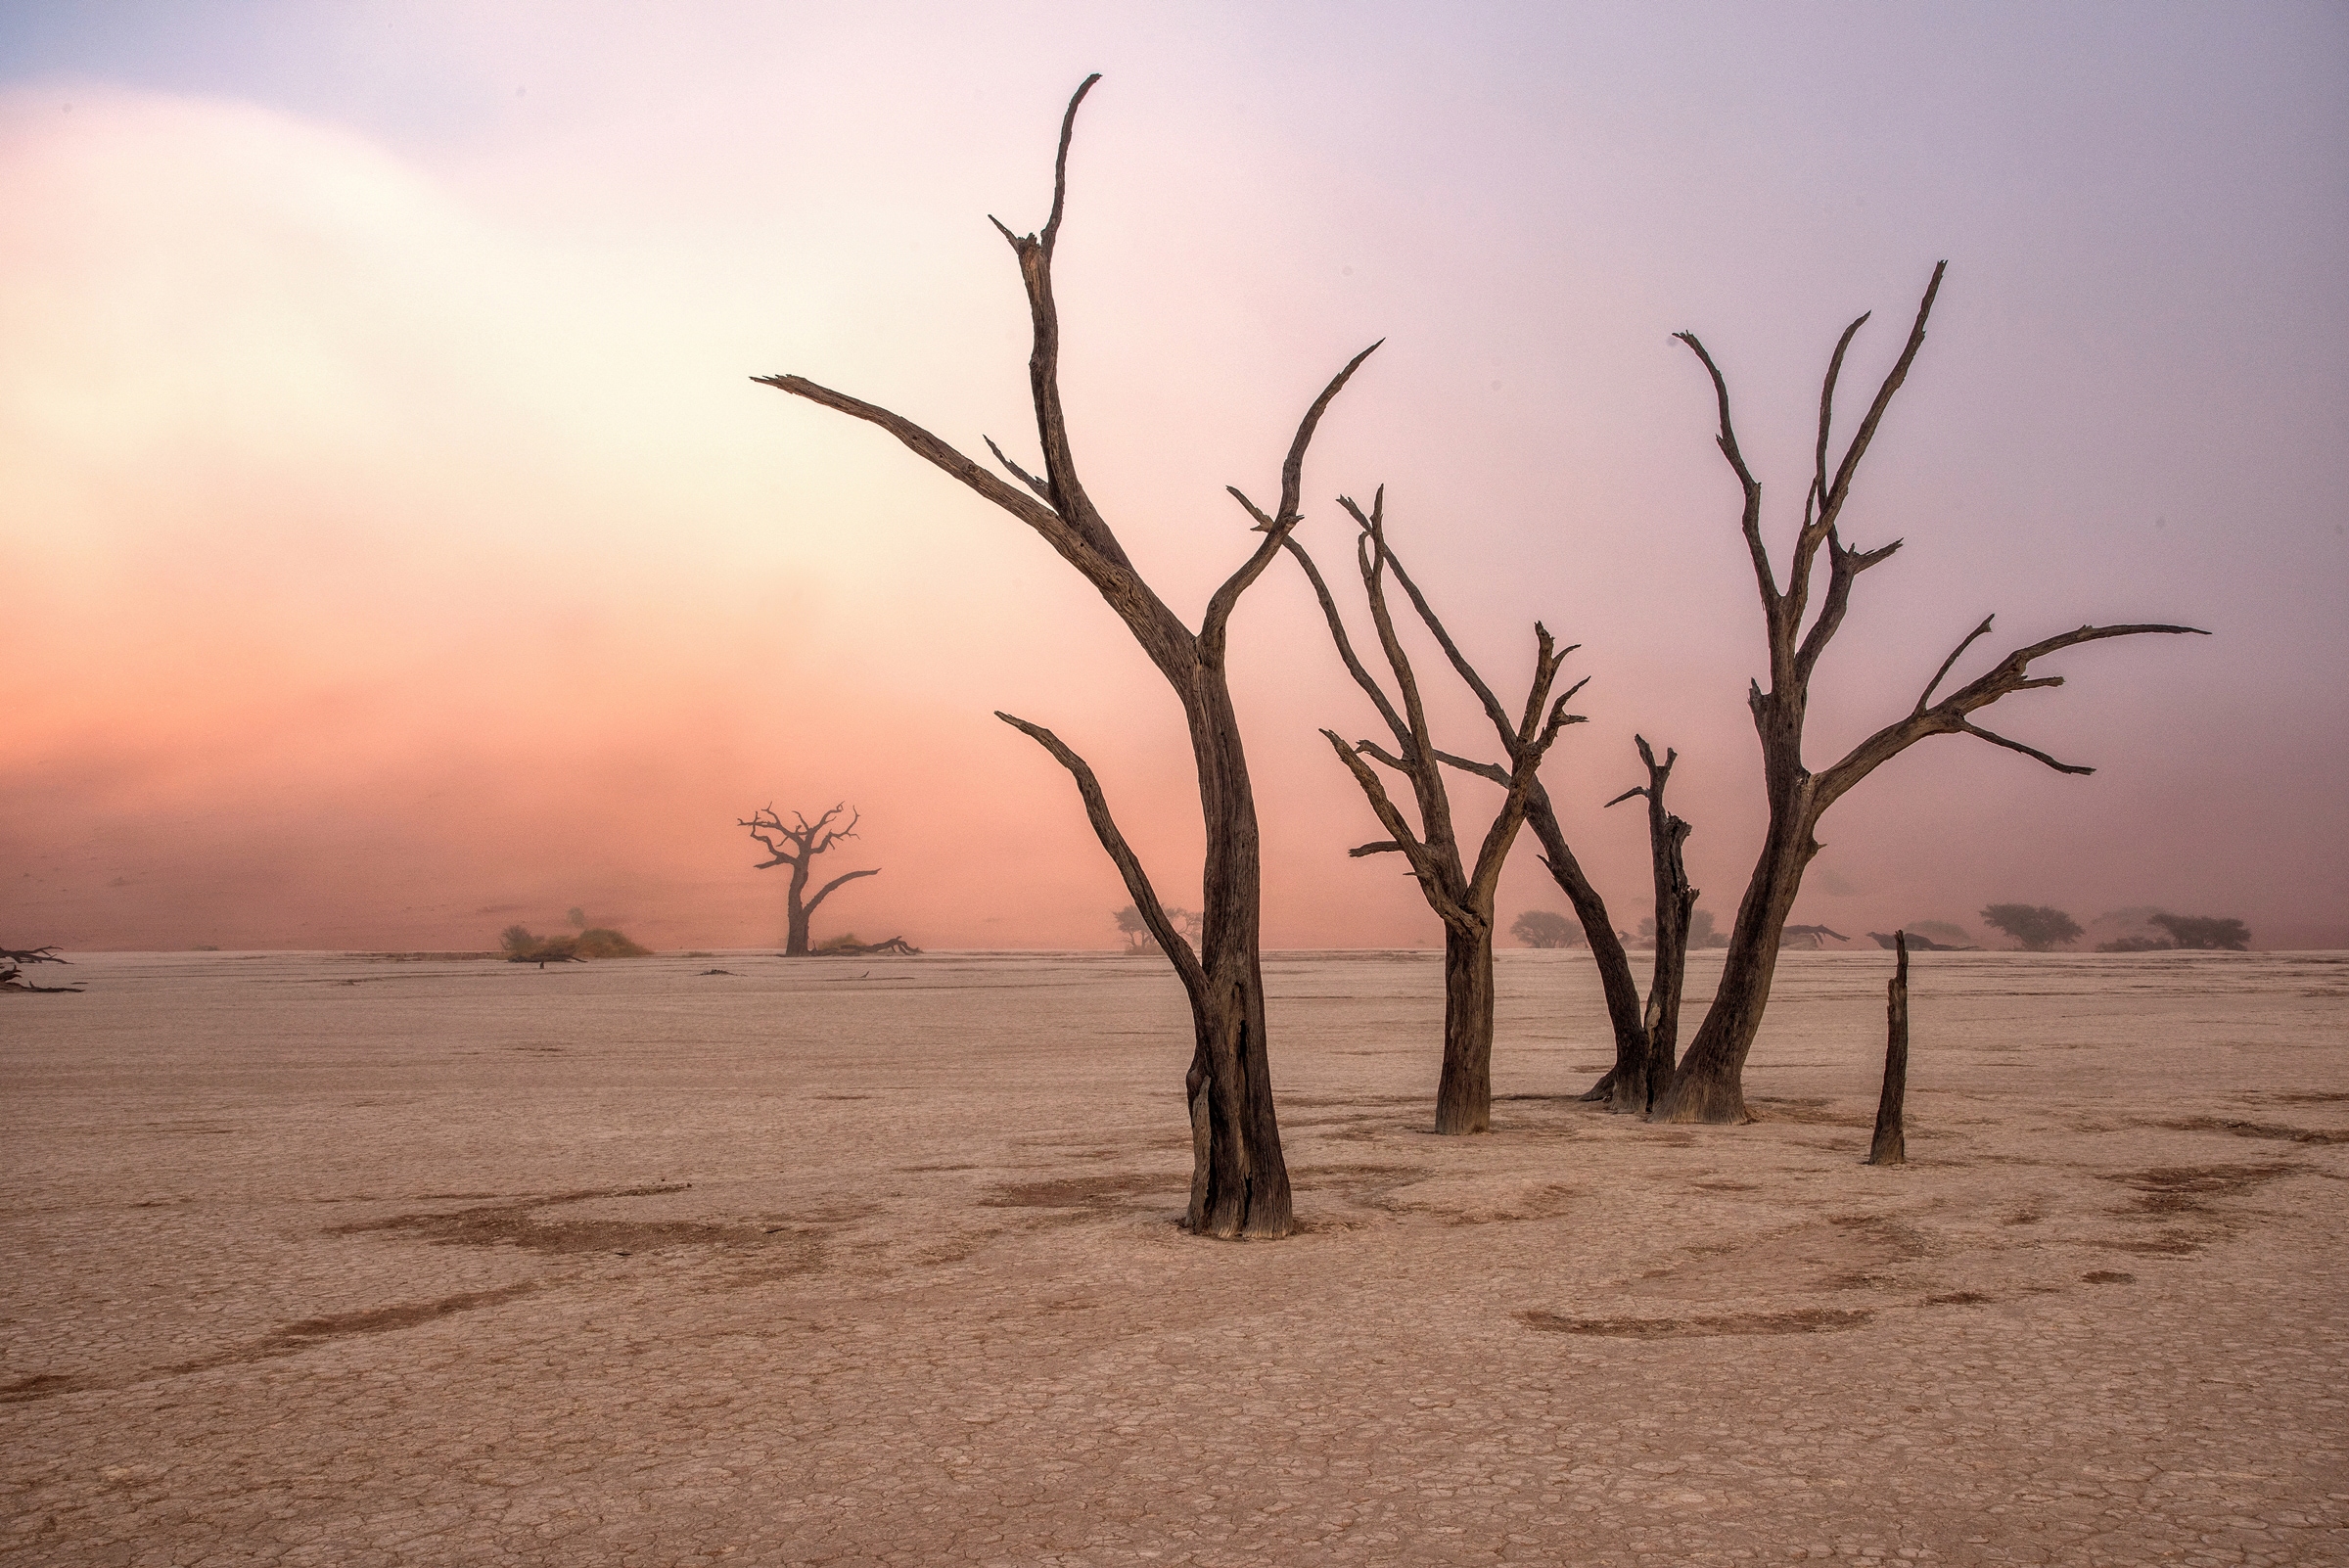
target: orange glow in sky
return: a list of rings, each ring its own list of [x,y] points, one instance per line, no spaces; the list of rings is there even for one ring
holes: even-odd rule
[[[1388,341],[1329,415],[1307,471],[1307,540],[1337,577],[1352,540],[1332,498],[1387,484],[1395,541],[1497,687],[1522,689],[1537,616],[1571,642],[1591,686],[1544,776],[1627,927],[1645,902],[1643,823],[1598,805],[1637,779],[1633,731],[1677,748],[1692,875],[1726,926],[1760,835],[1759,761],[1742,701],[1763,641],[1703,375],[1668,334],[1696,329],[1728,373],[1781,562],[1807,470],[1818,376],[1845,320],[1872,308],[1844,385],[1856,415],[1941,256],[1952,266],[1929,343],[1872,452],[1847,522],[1856,542],[1908,541],[1863,587],[1815,689],[1813,766],[1910,704],[1947,648],[1994,610],[2001,649],[2090,621],[2188,621],[2214,637],[2091,647],[2053,662],[2067,686],[2009,700],[1994,726],[2099,769],[2080,780],[1956,737],[1922,745],[1834,809],[1797,918],[1858,933],[2009,901],[2242,916],[2264,945],[2349,945],[2348,356],[2349,22],[2340,11],[1553,9],[1297,8],[1092,17],[899,10],[282,6],[0,25],[0,483],[9,710],[0,740],[0,942],[87,947],[484,947],[512,920],[554,928],[572,905],[660,947],[774,942],[783,889],[735,821],[760,806],[864,812],[835,870],[877,864],[817,924],[937,947],[1108,946],[1124,895],[1060,769],[991,711],[1047,723],[1091,760],[1167,898],[1195,903],[1196,802],[1176,707],[1115,619],[1040,542],[872,431],[749,382],[788,370],[894,407],[973,452],[1034,453],[1020,286],[989,212],[1023,232],[1042,221],[1060,106],[1093,69],[1058,264],[1068,407],[1089,488],[1160,592],[1190,616],[1253,542],[1223,484],[1268,498],[1298,413],[1354,350]],[[1233,657],[1265,822],[1270,945],[1430,945],[1439,927],[1394,863],[1343,853],[1379,833],[1315,728],[1371,733],[1293,569],[1281,562],[1239,613]],[[1526,839],[1501,906],[1562,908]],[[1475,711],[1445,692],[1455,748],[1480,750]]]

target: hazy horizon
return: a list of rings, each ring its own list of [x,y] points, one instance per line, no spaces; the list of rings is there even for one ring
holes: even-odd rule
[[[1047,724],[1089,759],[1167,901],[1196,904],[1197,803],[1178,710],[1116,619],[1044,544],[873,431],[750,382],[792,371],[905,413],[969,452],[1034,452],[1019,279],[988,213],[1024,233],[1043,220],[1060,109],[1092,69],[1057,266],[1070,419],[1088,485],[1148,578],[1188,618],[1254,541],[1223,484],[1266,498],[1303,405],[1364,344],[1386,341],[1328,415],[1307,469],[1305,539],[1340,587],[1352,534],[1332,498],[1386,487],[1394,542],[1497,688],[1520,694],[1540,617],[1591,679],[1543,777],[1622,928],[1650,912],[1643,820],[1599,805],[1638,779],[1633,733],[1675,748],[1692,878],[1726,930],[1761,837],[1760,761],[1743,695],[1764,665],[1761,623],[1704,375],[1669,333],[1697,331],[1727,374],[1780,572],[1808,472],[1819,374],[1844,323],[1870,309],[1844,380],[1844,431],[1890,361],[1935,261],[1951,262],[1930,337],[1861,475],[1845,536],[1904,550],[1865,578],[1813,689],[1811,766],[1908,708],[1950,647],[1995,611],[1970,665],[2083,622],[2186,622],[2214,635],[2100,643],[2046,662],[2067,684],[2007,699],[1985,721],[2096,773],[2074,779],[1962,736],[1922,743],[1833,808],[1794,918],[1858,936],[2009,902],[2242,917],[2260,947],[2349,946],[2349,15],[2331,6],[1814,9],[1308,6],[1107,16],[1063,8],[515,7],[162,4],[0,12],[0,523],[8,551],[10,720],[0,731],[0,942],[82,948],[487,948],[509,922],[559,930],[570,907],[661,948],[774,944],[784,889],[736,819],[850,801],[865,820],[828,869],[885,868],[834,896],[816,928],[943,948],[1114,946],[1125,894],[1062,770],[993,711]],[[1394,861],[1345,857],[1377,828],[1315,728],[1371,733],[1297,572],[1279,562],[1235,620],[1233,669],[1265,832],[1267,947],[1425,946],[1440,928]],[[1455,750],[1491,750],[1432,650],[1420,666]],[[1523,837],[1499,911],[1567,907]]]

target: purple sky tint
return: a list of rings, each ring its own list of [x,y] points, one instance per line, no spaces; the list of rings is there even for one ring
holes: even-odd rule
[[[732,820],[757,805],[858,801],[881,876],[841,895],[840,924],[937,945],[1103,945],[1122,895],[1059,772],[990,711],[1046,721],[1089,756],[1174,900],[1196,816],[1174,705],[1111,617],[1042,545],[871,433],[747,382],[793,370],[898,408],[959,443],[1031,450],[1017,276],[984,214],[1040,222],[1059,107],[1092,69],[1060,261],[1068,399],[1090,487],[1161,590],[1193,611],[1248,542],[1223,484],[1267,491],[1302,404],[1363,343],[1388,341],[1327,421],[1308,474],[1308,541],[1336,563],[1349,540],[1330,496],[1387,485],[1396,541],[1498,685],[1521,683],[1536,616],[1573,641],[1591,685],[1548,777],[1628,927],[1646,882],[1638,821],[1596,807],[1635,777],[1631,732],[1678,747],[1693,877],[1726,922],[1759,838],[1758,759],[1742,703],[1761,629],[1701,372],[1668,334],[1697,330],[1728,373],[1782,564],[1827,350],[1863,309],[1845,406],[1888,364],[1934,260],[1952,262],[1933,331],[1846,514],[1856,543],[1908,542],[1867,579],[1816,686],[1814,765],[1898,710],[1984,613],[2007,646],[2092,620],[2186,620],[2213,638],[2098,645],[2053,663],[2070,684],[2003,704],[1996,727],[2100,769],[2082,780],[1956,737],[1920,746],[1830,813],[1799,918],[1858,932],[2016,901],[2241,915],[2265,945],[2349,944],[2349,16],[2336,7],[1590,7],[858,8],[251,5],[0,9],[0,514],[17,593],[0,634],[17,711],[0,742],[0,877],[11,931],[82,945],[465,945],[579,903],[664,945],[771,940],[779,896]],[[1390,865],[1343,858],[1371,821],[1313,729],[1367,731],[1294,575],[1274,574],[1241,612],[1237,661],[1267,821],[1269,940],[1293,945],[1432,942],[1435,922]],[[1561,904],[1524,845],[1502,909]]]

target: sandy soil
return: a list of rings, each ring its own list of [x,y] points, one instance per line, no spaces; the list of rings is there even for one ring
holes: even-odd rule
[[[288,955],[92,956],[86,995],[0,997],[5,1268],[0,1270],[0,1557],[30,1563],[1702,1563],[1860,1556],[1954,1564],[2349,1562],[2349,955],[1919,956],[1908,1167],[1864,1168],[1888,966],[1879,955],[1791,954],[1748,1084],[1766,1121],[1740,1130],[1657,1129],[1569,1103],[1609,1055],[1587,960],[1504,954],[1496,1132],[1468,1140],[1428,1135],[1440,988],[1434,955],[1282,956],[1269,961],[1281,1109],[1307,1230],[1285,1243],[1211,1244],[1176,1232],[1188,1167],[1178,1084],[1189,1046],[1177,988],[1156,962],[1089,955],[799,961],[723,954],[560,967]]]

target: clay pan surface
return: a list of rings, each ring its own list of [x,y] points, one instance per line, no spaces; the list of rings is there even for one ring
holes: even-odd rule
[[[1956,1564],[2316,1564],[2349,1559],[2349,954],[1916,955],[1907,1167],[1867,1169],[1889,954],[1788,954],[1746,1083],[1759,1122],[1737,1129],[1655,1128],[1574,1102],[1612,1056],[1587,955],[1504,952],[1492,1134],[1431,1135],[1441,968],[1434,953],[1269,954],[1273,1072],[1303,1229],[1286,1242],[1214,1243],[1185,1237],[1187,1014],[1163,962],[1103,954],[951,954],[829,961],[730,952],[537,968],[477,960],[337,954],[74,954],[84,994],[0,998],[0,1561],[48,1564],[1706,1564],[1861,1558]],[[1718,960],[1697,956],[1688,993],[1709,997]]]

